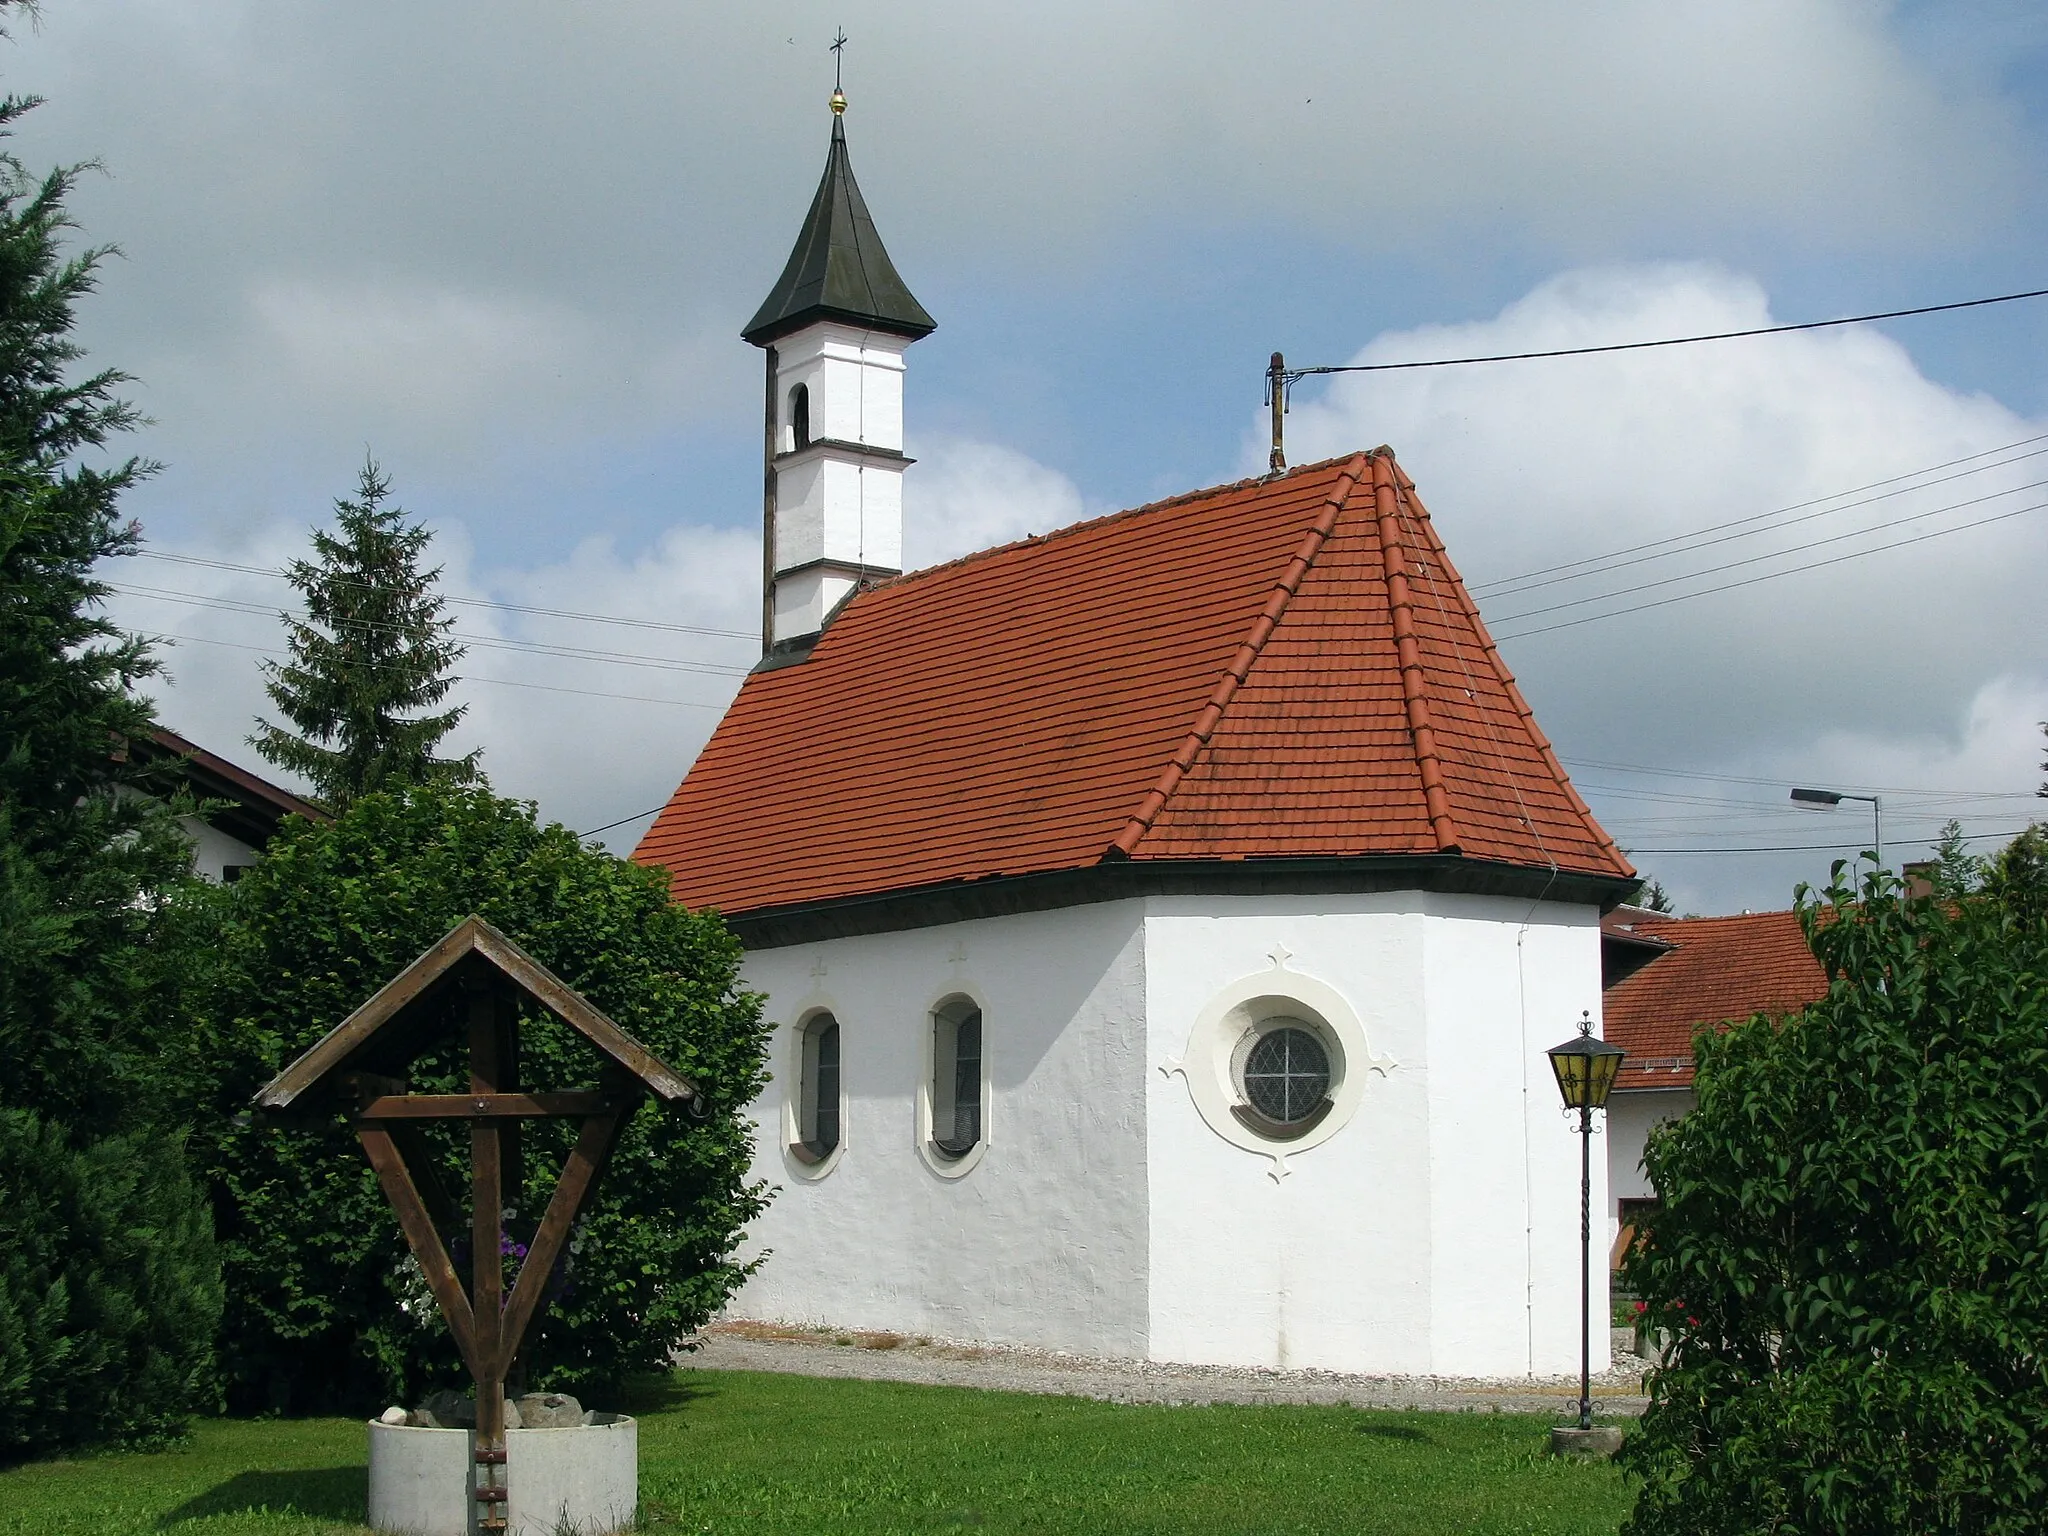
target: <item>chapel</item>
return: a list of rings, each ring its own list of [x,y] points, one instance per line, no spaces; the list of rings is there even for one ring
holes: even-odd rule
[[[1576,1372],[1580,1337],[1579,1147],[1543,1051],[1602,1008],[1602,917],[1637,887],[1631,866],[1576,793],[1498,652],[1413,482],[1386,446],[1175,497],[918,571],[902,571],[904,358],[935,324],[895,269],[854,180],[837,93],[824,175],[783,273],[742,335],[765,354],[763,656],[633,857],[668,871],[675,900],[723,912],[747,947],[745,975],[774,1024],[773,1079],[756,1104],[756,1175],[779,1189],[753,1237],[768,1258],[733,1302],[735,1317],[1183,1362],[1471,1376]],[[1605,1364],[1605,1268],[1593,1290],[1595,1369]]]

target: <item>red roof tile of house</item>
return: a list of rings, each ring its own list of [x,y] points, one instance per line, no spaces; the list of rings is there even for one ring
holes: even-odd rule
[[[633,857],[670,869],[677,899],[738,914],[978,879],[1084,868],[1104,862],[1435,854],[1625,880],[1633,871],[1575,792],[1536,724],[1405,475],[1384,449],[1145,506],[895,579],[858,595],[838,614],[804,662],[754,673]]]
[[[1692,1038],[1699,1026],[1749,1018],[1754,1014],[1791,1012],[1826,995],[1828,982],[1822,968],[1809,949],[1795,913],[1788,910],[1707,918],[1639,917],[1630,925],[1632,933],[1673,947],[1604,993],[1603,1037],[1629,1051],[1616,1083],[1617,1088],[1662,1088],[1686,1086],[1693,1082]]]

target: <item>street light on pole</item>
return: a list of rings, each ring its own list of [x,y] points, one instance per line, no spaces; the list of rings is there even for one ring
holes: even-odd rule
[[[1594,1036],[1589,1010],[1582,1015],[1577,1036],[1547,1051],[1567,1111],[1577,1111],[1582,1142],[1581,1236],[1582,1240],[1582,1374],[1578,1430],[1580,1437],[1589,1437],[1593,1428],[1590,1393],[1590,1282],[1591,1260],[1590,1154],[1594,1110],[1604,1109],[1625,1051]],[[1565,1432],[1560,1430],[1553,1434],[1554,1447]]]
[[[1792,788],[1789,798],[1804,809],[1830,810],[1838,807],[1843,800],[1868,802],[1873,807],[1875,850],[1878,867],[1884,868],[1884,848],[1881,813],[1881,796],[1868,795],[1814,788]]]

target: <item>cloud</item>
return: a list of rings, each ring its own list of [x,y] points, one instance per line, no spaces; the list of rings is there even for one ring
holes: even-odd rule
[[[905,563],[916,570],[1078,521],[1086,515],[1081,494],[1068,478],[1011,448],[988,442],[941,438],[924,449],[924,461],[905,474]]]
[[[1974,828],[2008,823],[2035,783],[2048,647],[2036,618],[2048,544],[2048,443],[2024,442],[2048,431],[1987,397],[1957,392],[1923,377],[1905,349],[1878,331],[1856,328],[1625,354],[1405,373],[1338,376],[1317,399],[1305,385],[1287,424],[1296,462],[1389,441],[1396,447],[1547,730],[1566,757],[1737,776],[1799,780],[2015,792],[1996,809],[1952,795],[1898,831],[1923,840],[1953,810]],[[1360,363],[1516,352],[1769,325],[1768,300],[1755,281],[1713,265],[1617,266],[1562,273],[1487,321],[1380,335],[1356,355]],[[1826,835],[1811,817],[1771,835],[1785,808],[1756,789],[1757,813],[1672,802],[1647,817],[1643,794],[1718,795],[1713,783],[1594,772],[1589,796],[1624,838],[1647,847],[1800,843]],[[1757,865],[1721,860],[1676,865],[1676,881],[1701,908],[1764,901]],[[1628,548],[1630,564],[1557,571],[1549,568]],[[1661,542],[1746,518],[1708,544]],[[1641,612],[1555,630],[1547,627],[1654,602]],[[1941,536],[1859,558],[1838,558],[1931,533]],[[1243,449],[1248,471],[1263,453],[1257,428]],[[1895,477],[1960,460],[1947,469],[1884,485]],[[1942,532],[2009,512],[1990,526]]]

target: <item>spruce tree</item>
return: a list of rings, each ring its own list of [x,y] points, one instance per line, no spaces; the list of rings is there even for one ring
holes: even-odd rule
[[[307,619],[289,622],[290,661],[264,664],[269,696],[298,733],[260,719],[251,743],[270,761],[309,780],[317,797],[339,810],[363,793],[435,780],[463,783],[478,779],[478,751],[458,758],[437,758],[434,749],[464,716],[465,705],[422,714],[443,701],[455,680],[448,670],[466,651],[448,636],[454,621],[443,616],[444,601],[436,590],[441,568],[420,569],[432,533],[388,501],[389,482],[372,459],[363,465],[354,499],[336,499],[336,531],[313,531],[316,561],[295,560],[286,573],[305,601]]]

